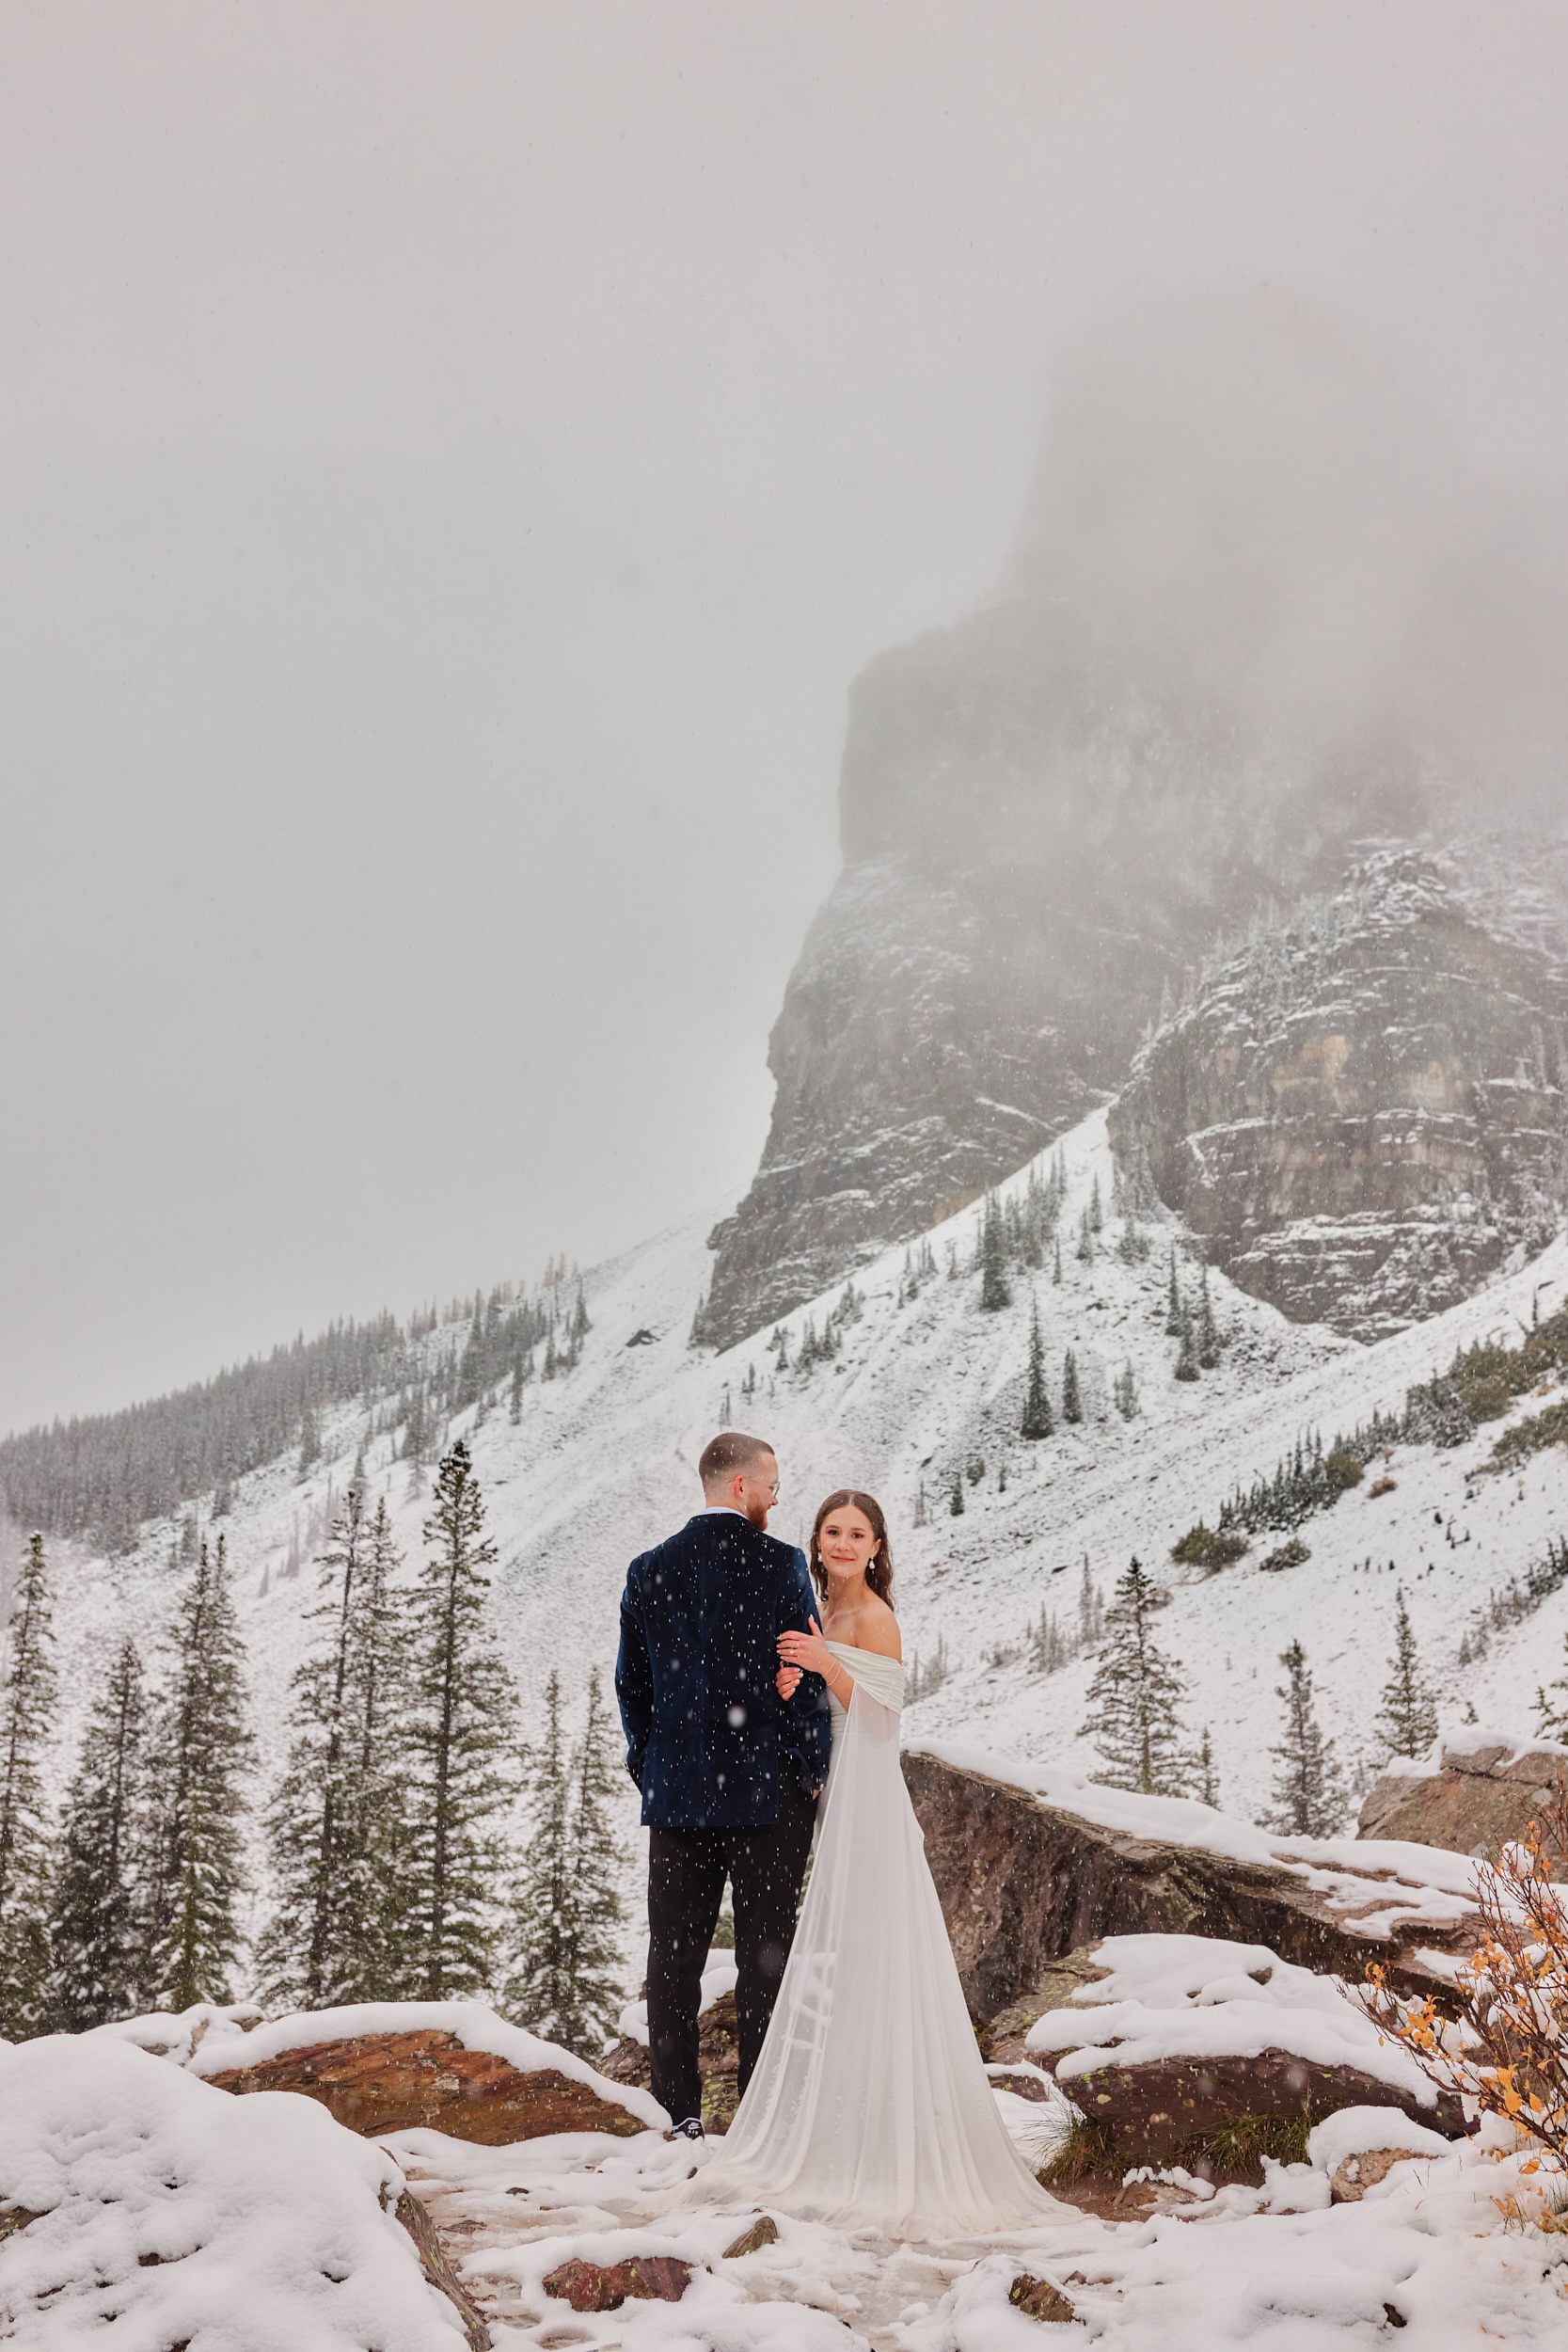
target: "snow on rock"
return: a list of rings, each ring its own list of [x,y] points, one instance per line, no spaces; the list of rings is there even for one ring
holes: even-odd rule
[[[1053,2056],[1056,2080],[1071,2092],[1072,2081],[1096,2070],[1111,2048],[1119,2066],[1142,2066],[1171,2058],[1261,2058],[1267,2051],[1286,2051],[1323,2068],[1350,2068],[1386,2082],[1427,2106],[1435,2106],[1436,2090],[1402,2048],[1386,2041],[1370,2019],[1345,1994],[1338,1980],[1285,1962],[1269,1948],[1180,1933],[1106,1937],[1093,1955],[1109,1976],[1077,1990],[1068,2006],[1043,2015],[1030,2030],[1025,2046],[1033,2054]]]
[[[1342,2108],[1315,2125],[1308,2137],[1308,2161],[1331,2175],[1346,2159],[1394,2146],[1433,2158],[1447,2158],[1452,2152],[1452,2143],[1435,2132],[1405,2117],[1392,2124],[1389,2108],[1384,2106],[1358,2106]]]
[[[452,2305],[425,2283],[412,2242],[392,2213],[404,2180],[383,2149],[355,2138],[310,2102],[279,2094],[238,2103],[123,2041],[92,2035],[48,2038],[0,2051],[0,2200],[37,2217],[0,2240],[0,2331],[18,2342],[71,2347],[118,2322],[115,2344],[135,2352],[185,2344],[204,2352],[461,2352],[465,2335]]]

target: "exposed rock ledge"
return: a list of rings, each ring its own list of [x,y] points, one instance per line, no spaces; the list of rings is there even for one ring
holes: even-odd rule
[[[1453,1738],[1422,1766],[1386,1774],[1371,1789],[1361,1806],[1359,1837],[1412,1840],[1494,1862],[1504,1844],[1522,1840],[1568,1766],[1568,1747],[1496,1728],[1477,1726],[1461,1740]]]
[[[979,1751],[932,1743],[906,1750],[903,1765],[971,2012],[989,2061],[1019,2061],[1029,2026],[1088,1979],[1070,1958],[1107,1935],[1146,1932],[1198,1934],[1265,1945],[1295,1965],[1359,1979],[1370,1960],[1383,1962],[1398,1984],[1425,1992],[1447,1992],[1441,1955],[1466,1951],[1474,1934],[1474,1864],[1444,1851],[1406,1843],[1276,1837],[1196,1803],[1128,1795],[1093,1785],[1065,1768],[1030,1766]]]

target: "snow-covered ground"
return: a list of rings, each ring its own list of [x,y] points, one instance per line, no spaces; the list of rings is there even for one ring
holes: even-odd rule
[[[1176,1343],[1164,1334],[1169,1247],[1184,1238],[1174,1218],[1144,1225],[1153,1248],[1145,1263],[1123,1263],[1109,1218],[1091,1263],[1074,1254],[1079,1220],[1095,1181],[1108,1202],[1114,1175],[1101,1114],[1066,1137],[1061,1276],[1013,1277],[1010,1307],[982,1313],[972,1263],[981,1210],[976,1202],[929,1236],[937,1270],[911,1303],[897,1303],[906,1252],[895,1248],[856,1276],[864,1312],[843,1327],[837,1360],[775,1375],[766,1332],[716,1358],[687,1344],[706,1272],[711,1211],[590,1274],[591,1329],[576,1371],[529,1388],[515,1426],[502,1398],[463,1415],[499,1547],[494,1620],[528,1702],[559,1664],[570,1693],[613,1661],[626,1562],[697,1508],[696,1457],[721,1420],[768,1435],[780,1452],[784,1493],[774,1531],[803,1538],[816,1499],[841,1482],[870,1486],[889,1510],[907,1658],[946,1647],[948,1678],[907,1710],[906,1737],[963,1740],[1026,1760],[1095,1768],[1082,1734],[1089,1660],[1044,1675],[1032,1665],[1025,1637],[1044,1608],[1071,1627],[1085,1565],[1104,1597],[1134,1551],[1171,1589],[1159,1634],[1189,1677],[1188,1728],[1211,1730],[1225,1809],[1252,1818],[1266,1804],[1279,1719],[1277,1654],[1296,1636],[1307,1645],[1323,1724],[1363,1785],[1381,1757],[1373,1723],[1391,1649],[1395,1584],[1403,1583],[1425,1669],[1455,1725],[1472,1703],[1481,1718],[1525,1726],[1537,1684],[1561,1670],[1568,1587],[1493,1640],[1481,1663],[1461,1670],[1456,1658],[1470,1613],[1568,1531],[1568,1452],[1554,1448],[1510,1475],[1469,1480],[1505,1422],[1452,1451],[1405,1447],[1377,1470],[1395,1488],[1371,1498],[1368,1482],[1302,1529],[1311,1560],[1281,1573],[1258,1565],[1283,1536],[1256,1539],[1252,1556],[1214,1576],[1171,1566],[1171,1543],[1315,1429],[1328,1442],[1483,1335],[1522,1336],[1536,1298],[1545,1313],[1568,1300],[1568,1241],[1447,1314],[1369,1348],[1300,1326],[1211,1277],[1226,1346],[1220,1368],[1190,1385],[1174,1380]],[[325,1430],[327,1456],[302,1481],[291,1460],[248,1477],[225,1525],[235,1572],[264,1775],[282,1761],[288,1676],[306,1645],[313,1572],[282,1573],[341,1492],[367,1428],[367,1415],[345,1409]],[[135,1554],[111,1563],[55,1547],[64,1685],[79,1706],[127,1623],[153,1648],[180,1581],[167,1522],[149,1528]],[[1019,1438],[1032,1299],[1039,1312],[1054,1403],[1067,1348],[1076,1351],[1087,1418],[1034,1445]],[[369,1439],[370,1477],[387,1494],[406,1552],[416,1554],[429,1490],[384,1434]],[[1125,1422],[1112,1403],[1112,1381],[1130,1361],[1137,1383],[1138,1414]],[[819,1331],[839,1287],[788,1319],[792,1359],[808,1316]],[[983,1457],[986,1472],[951,1517],[949,1482]]]

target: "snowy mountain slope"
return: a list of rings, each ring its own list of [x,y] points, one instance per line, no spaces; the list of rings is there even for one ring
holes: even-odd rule
[[[900,1307],[904,1250],[889,1251],[859,1278],[864,1311],[842,1328],[838,1360],[775,1375],[766,1334],[714,1358],[689,1349],[689,1320],[706,1271],[711,1211],[596,1271],[587,1281],[592,1328],[575,1372],[528,1388],[515,1427],[502,1399],[463,1414],[498,1544],[495,1620],[527,1699],[559,1665],[570,1694],[614,1660],[617,1597],[626,1561],[697,1507],[695,1459],[721,1417],[772,1438],[784,1467],[778,1533],[803,1538],[816,1501],[838,1482],[870,1486],[889,1508],[907,1655],[947,1650],[948,1678],[909,1708],[908,1732],[1094,1767],[1080,1732],[1090,1661],[1038,1673],[1023,1644],[1042,1607],[1073,1617],[1085,1562],[1103,1596],[1134,1551],[1171,1586],[1160,1634],[1190,1677],[1189,1727],[1211,1726],[1226,1808],[1253,1814],[1267,1799],[1278,1652],[1298,1634],[1308,1649],[1324,1724],[1366,1778],[1377,1759],[1373,1720],[1386,1670],[1396,1583],[1404,1583],[1424,1664],[1453,1720],[1470,1700],[1485,1719],[1525,1723],[1537,1682],[1556,1675],[1568,1625],[1568,1589],[1494,1640],[1482,1664],[1460,1673],[1455,1653],[1471,1612],[1568,1530],[1568,1457],[1557,1448],[1513,1475],[1466,1482],[1503,1424],[1449,1452],[1402,1447],[1391,1466],[1396,1490],[1372,1500],[1363,1486],[1305,1526],[1310,1562],[1279,1574],[1258,1565],[1278,1536],[1217,1576],[1170,1566],[1171,1543],[1316,1427],[1326,1442],[1449,1359],[1456,1343],[1528,1326],[1534,1294],[1550,1309],[1568,1297],[1568,1241],[1439,1318],[1369,1347],[1297,1325],[1215,1278],[1214,1303],[1228,1342],[1216,1372],[1179,1384],[1164,1327],[1169,1248],[1184,1239],[1174,1219],[1146,1229],[1155,1245],[1146,1263],[1123,1263],[1109,1218],[1091,1264],[1073,1255],[1073,1238],[1095,1180],[1107,1200],[1113,1172],[1101,1113],[1065,1139],[1062,1277],[1013,1278],[1010,1306],[982,1313],[975,1273],[945,1274],[951,1244],[961,1270],[971,1267],[982,1208],[974,1203],[930,1235],[938,1273]],[[254,1709],[267,1777],[281,1760],[288,1676],[309,1641],[312,1571],[285,1574],[291,1549],[309,1555],[367,1435],[368,1415],[346,1409],[325,1433],[326,1455],[305,1481],[284,1461],[244,1481],[226,1528],[250,1656]],[[80,1704],[123,1622],[152,1645],[177,1590],[167,1521],[114,1564],[56,1549],[65,1687]],[[1067,1347],[1078,1357],[1086,1419],[1033,1446],[1018,1438],[1032,1295],[1037,1303],[1054,1406]],[[387,1492],[407,1555],[415,1557],[429,1484],[382,1434],[367,1439],[372,1487]],[[959,1518],[948,1515],[947,1483],[978,1457],[988,1466]],[[1132,1361],[1140,1410],[1125,1422],[1111,1404],[1112,1380]],[[808,1315],[820,1330],[832,1295],[789,1319],[792,1359]]]

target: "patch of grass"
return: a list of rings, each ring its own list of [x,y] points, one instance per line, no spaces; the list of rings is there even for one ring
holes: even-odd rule
[[[1179,1565],[1193,1565],[1213,1569],[1227,1565],[1244,1556],[1250,1547],[1243,1534],[1229,1532],[1223,1534],[1211,1530],[1201,1521],[1184,1534],[1171,1549],[1170,1558]]]
[[[1070,2186],[1090,2177],[1119,2177],[1127,2168],[1126,2160],[1103,2125],[1079,2116],[1037,2175],[1041,2185],[1049,2188]]]
[[[1511,1466],[1554,1444],[1568,1442],[1568,1401],[1548,1406],[1541,1413],[1528,1417],[1504,1433],[1494,1444],[1492,1458],[1502,1467]]]
[[[1336,1450],[1328,1454],[1323,1465],[1324,1473],[1330,1486],[1337,1491],[1341,1493],[1361,1483],[1364,1473],[1363,1466],[1354,1455],[1341,1450]]]
[[[1195,2172],[1207,2171],[1260,2185],[1263,2177],[1262,2161],[1264,2155],[1281,2164],[1306,2163],[1311,2118],[1304,2113],[1237,2117],[1211,2131],[1190,2136],[1165,2162]]]
[[[1273,1572],[1284,1570],[1305,1564],[1311,1556],[1309,1548],[1298,1538],[1293,1537],[1264,1557],[1259,1564],[1260,1570]]]

